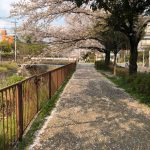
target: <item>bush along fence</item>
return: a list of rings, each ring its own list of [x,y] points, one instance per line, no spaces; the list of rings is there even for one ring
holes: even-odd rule
[[[17,141],[22,139],[23,134],[26,129],[32,120],[35,116],[40,110],[45,103],[47,101],[51,99],[51,98],[60,87],[64,81],[66,79],[74,72],[76,67],[76,63],[72,63],[67,65],[66,65],[56,69],[37,76],[34,76],[15,84],[0,90],[0,149],[4,150],[5,149],[9,149],[14,146]]]

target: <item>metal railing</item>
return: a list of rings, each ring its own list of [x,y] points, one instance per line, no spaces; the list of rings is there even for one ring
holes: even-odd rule
[[[32,120],[46,102],[47,101],[51,99],[51,98],[60,87],[66,78],[74,71],[76,67],[76,63],[72,63],[61,67],[37,76],[34,76],[22,81],[7,87],[0,90],[0,149],[8,149],[15,145],[15,143],[19,140],[21,140],[24,132]]]

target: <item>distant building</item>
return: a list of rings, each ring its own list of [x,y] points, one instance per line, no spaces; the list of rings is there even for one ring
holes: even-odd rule
[[[149,47],[150,47],[150,23],[149,23],[146,28],[145,31],[145,35],[141,41],[140,41],[139,45],[139,49],[143,49]]]
[[[5,42],[5,41],[9,43],[10,44],[12,44],[14,41],[14,37],[12,36],[7,35],[7,34],[6,30],[0,29],[0,42]]]

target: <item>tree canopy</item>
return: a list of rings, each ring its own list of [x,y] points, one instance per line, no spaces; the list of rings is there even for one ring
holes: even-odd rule
[[[142,37],[144,32],[143,32],[146,26],[149,21],[149,17],[145,17],[150,14],[150,7],[149,0],[88,0],[38,0],[40,1],[27,0],[23,1],[21,0],[14,4],[11,12],[13,16],[21,17],[24,19],[24,23],[22,27],[23,31],[25,29],[32,34],[33,33],[36,37],[49,38],[49,44],[52,49],[60,50],[64,49],[67,50],[67,48],[71,49],[82,46],[84,42],[88,40],[94,40],[100,42],[100,39],[95,36],[90,30],[94,27],[95,22],[103,20],[105,18],[107,24],[110,28],[116,32],[120,32],[126,35],[130,43],[130,67],[129,65],[130,74],[137,73],[137,48],[138,44]],[[57,27],[52,25],[52,22],[57,19],[61,19],[59,17],[64,18],[65,22],[67,22],[65,26]],[[95,11],[90,10],[91,7]],[[107,18],[104,17],[105,16],[106,14]]]
[[[109,26],[115,30],[115,31],[119,31],[125,34],[128,38],[130,42],[130,61],[129,70],[130,74],[135,74],[137,71],[137,60],[138,54],[137,52],[138,44],[141,39],[143,35],[143,32],[148,23],[149,21],[150,23],[150,18],[148,17],[147,17],[150,13],[150,1],[148,0],[70,0],[76,3],[78,7],[80,7],[84,4],[87,4],[92,6],[90,7],[94,10],[96,10],[98,9],[106,11],[109,15],[110,14],[108,19],[107,21]]]

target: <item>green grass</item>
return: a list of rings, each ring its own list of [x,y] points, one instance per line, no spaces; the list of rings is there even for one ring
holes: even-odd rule
[[[9,71],[12,70],[16,70],[17,68],[17,64],[12,62],[3,62],[5,63],[0,63],[0,67],[3,68],[4,68]],[[2,71],[1,69],[0,71]]]
[[[26,78],[24,78],[24,77],[16,75],[12,75],[14,76],[11,76],[7,78],[6,77],[6,82],[7,86],[10,85],[11,85],[20,81]]]
[[[26,78],[24,78],[24,77],[16,75],[14,75],[7,77],[4,81],[4,79],[0,81],[0,89],[5,87],[16,83]]]
[[[8,71],[8,69],[6,67],[0,66],[0,72],[2,73],[3,72],[4,73]]]
[[[137,88],[138,88],[137,84],[131,83],[130,85],[124,77],[110,77],[106,75],[107,78],[110,79],[110,80],[121,88],[125,89],[126,92],[130,94],[133,98],[137,100],[141,103],[148,105],[150,108],[150,96],[144,92],[140,92],[134,88],[137,86]]]
[[[45,118],[51,114],[51,112],[55,106],[56,103],[59,97],[66,85],[68,81],[71,77],[71,75],[69,78],[65,80],[63,84],[58,90],[52,98],[44,105],[39,114],[38,114],[36,118],[33,122],[29,130],[25,136],[23,138],[21,142],[19,142],[16,149],[22,150],[27,149],[29,145],[33,143],[33,141],[35,138],[36,137],[35,134],[37,131],[37,130],[41,129],[41,128],[43,125],[45,121]]]
[[[0,83],[0,88],[6,87],[7,86],[11,84],[13,84],[21,80],[22,79],[24,78],[21,77],[16,75],[12,75],[17,71],[17,67],[18,67],[16,63],[12,62],[1,62],[0,65],[0,78],[1,76]]]
[[[95,66],[98,71],[99,69],[101,73],[102,73],[109,79],[114,83],[125,90],[127,92],[133,97],[141,103],[143,103],[149,106],[150,106],[150,73],[139,73],[136,75],[131,75],[133,76],[128,75],[128,70],[121,67],[117,67],[117,76],[112,75],[112,68],[109,66],[105,67],[104,62],[100,61],[102,62],[96,62]]]
[[[113,64],[111,61],[109,66],[105,65],[104,61],[98,61],[96,62],[95,63],[95,68],[98,70],[109,71],[107,72],[113,73]],[[116,75],[121,76],[128,76],[129,75],[128,70],[128,69],[123,67],[117,66]]]
[[[8,121],[5,117],[4,122],[5,126],[4,127],[4,131],[3,128],[3,123],[1,119],[0,124],[0,150],[3,150],[4,144],[3,132],[5,131],[5,141],[6,139],[5,144],[5,149],[7,149],[8,145],[7,146],[6,142],[9,143],[11,142],[11,139],[14,139],[16,135],[15,136],[16,132],[15,134],[14,129],[16,128],[16,124],[14,122],[16,121],[14,119],[16,119],[14,116],[16,115],[14,114],[13,113],[12,116],[10,116],[8,116]],[[8,124],[8,133],[7,130],[7,122]],[[15,118],[12,119],[12,117],[13,116]],[[12,132],[11,130],[12,128]]]
[[[95,68],[98,70],[110,71],[110,66],[105,65],[104,61],[96,61],[95,64]],[[111,65],[111,64],[110,63],[110,65]]]

